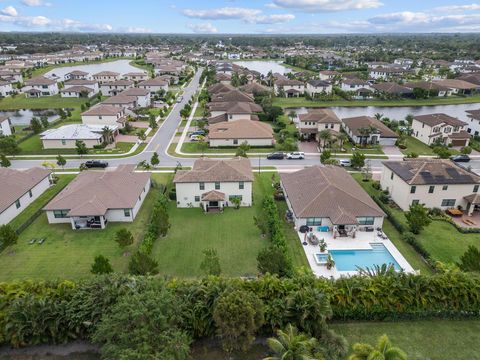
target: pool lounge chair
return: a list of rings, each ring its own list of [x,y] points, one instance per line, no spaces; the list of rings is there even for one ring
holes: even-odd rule
[[[34,238],[30,240],[28,244],[30,245],[34,244],[37,240],[38,239]]]
[[[38,242],[39,245],[42,245],[46,240],[46,238],[41,238]]]

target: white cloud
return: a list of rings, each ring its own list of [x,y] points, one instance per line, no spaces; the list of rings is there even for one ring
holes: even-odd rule
[[[471,11],[480,10],[480,4],[472,3],[474,4],[460,5],[453,5],[437,7],[433,11],[452,13],[450,12],[458,12]]]
[[[8,6],[1,10],[1,14],[9,16],[16,17],[18,14],[17,10],[12,6]]]
[[[51,3],[45,2],[42,0],[22,0],[22,4],[29,7],[49,6],[51,6]]]
[[[350,10],[355,10],[373,8],[378,8],[384,4],[378,0],[273,0],[273,4],[278,7],[299,10],[297,11],[314,12],[326,12]]]
[[[237,19],[252,24],[271,24],[288,22],[292,20],[296,17],[291,14],[277,14],[267,15],[263,14],[261,10],[250,8],[228,7],[223,8],[195,10],[191,9],[186,9],[182,10],[182,14],[188,17],[209,20],[218,20]]]
[[[243,19],[244,21],[248,23],[259,24],[269,24],[284,23],[292,20],[295,19],[295,16],[291,14],[274,14],[272,15],[260,15],[248,18]]]
[[[192,31],[196,33],[213,34],[218,32],[218,29],[210,23],[202,23],[198,24],[191,24],[187,26],[192,30]]]

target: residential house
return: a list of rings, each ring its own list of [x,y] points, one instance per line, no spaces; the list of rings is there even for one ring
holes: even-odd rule
[[[69,149],[76,149],[76,141],[83,141],[87,148],[92,148],[95,146],[100,145],[106,142],[111,143],[115,143],[115,138],[118,134],[118,125],[96,125],[74,124],[70,124],[68,125],[64,125],[58,128],[49,129],[40,134],[40,138],[44,149],[60,149],[64,148]],[[110,129],[109,139],[106,140],[104,130],[106,128]]]
[[[311,80],[307,81],[306,86],[306,91],[309,96],[314,97],[318,95],[325,94],[330,94],[332,91],[332,85],[329,81],[320,80],[314,79],[316,80]]]
[[[25,86],[21,89],[26,95],[28,97],[35,97],[52,96],[58,94],[59,92],[58,86],[56,81],[47,78],[43,76],[39,76],[28,80],[25,82]]]
[[[23,78],[22,73],[18,71],[8,70],[0,70],[0,79],[6,81],[10,83],[17,83],[15,82],[21,83],[23,82]]]
[[[0,116],[0,136],[8,136],[13,134],[14,132],[14,128],[11,127],[11,121],[9,117],[10,116]]]
[[[98,81],[92,80],[77,79],[73,79],[68,81],[64,82],[64,88],[61,90],[68,90],[73,87],[78,87],[82,88],[84,87],[92,89],[91,95],[97,95],[100,91],[100,89]]]
[[[153,78],[155,79],[149,79],[138,83],[137,87],[143,89],[145,89],[149,91],[151,96],[154,96],[158,91],[163,90],[166,92],[168,91],[168,82],[162,79],[158,78]]]
[[[150,189],[151,184],[150,173],[145,172],[135,173],[133,165],[119,166],[115,171],[86,171],[82,172],[43,208],[47,215],[49,224],[70,223],[73,230],[84,229],[104,229],[108,222],[133,222],[141,207]]]
[[[361,99],[372,98],[373,92],[369,82],[354,77],[350,77],[342,80],[340,86],[341,90],[353,94],[353,99]]]
[[[342,119],[343,127],[345,131],[355,144],[364,145],[375,145],[377,144],[390,146],[394,146],[398,137],[397,133],[392,130],[380,121],[372,117],[366,116],[359,116],[357,117],[346,118]]]
[[[233,121],[229,122],[225,121],[209,125],[209,130],[207,138],[209,142],[210,147],[231,146],[238,146],[245,142],[246,142],[251,146],[261,146],[268,147],[274,145],[274,140],[273,131],[270,125],[259,121],[243,119],[244,120]]]
[[[232,159],[218,160],[206,158],[201,158],[195,161],[192,170],[180,170],[176,173],[173,181],[176,188],[177,207],[183,208],[190,207],[202,207],[205,211],[220,210],[227,206],[234,206],[234,198],[240,199],[240,206],[252,206],[253,175],[250,160],[246,158],[238,157]]]
[[[138,88],[129,88],[128,90],[124,90],[121,94],[122,96],[135,98],[137,107],[146,107],[150,106],[151,102],[150,91],[146,89]]]
[[[250,83],[239,87],[239,91],[240,90],[248,94],[251,94],[251,96],[262,95],[268,94],[271,90],[267,87],[255,82]]]
[[[127,80],[133,81],[136,83],[142,81],[148,80],[149,79],[149,75],[145,72],[131,72],[123,75],[123,77]]]
[[[427,92],[428,96],[437,96],[441,97],[450,96],[453,92],[447,87],[443,86],[431,81],[418,81],[414,82],[408,82],[403,85],[408,88],[415,92],[415,89],[419,89],[423,90]]]
[[[233,85],[229,84],[220,83],[216,83],[208,87],[208,93],[212,95],[231,91],[236,89]]]
[[[12,84],[6,81],[0,80],[0,97],[6,97],[12,94],[13,93],[13,89]]]
[[[81,114],[83,124],[88,125],[114,126],[118,126],[122,129],[127,119],[125,113],[125,109],[122,107],[113,106],[111,105],[99,104],[86,111]]]
[[[400,67],[376,67],[378,68],[373,68],[369,69],[369,78],[377,80],[382,79],[388,81],[395,79],[399,79],[402,78],[411,73],[411,71],[405,69]]]
[[[129,89],[134,87],[134,82],[130,80],[119,79],[121,80],[111,81],[106,81],[102,83],[100,88],[103,95],[110,96],[114,96],[118,95],[125,90]]]
[[[218,82],[224,84],[230,84],[231,82],[231,75],[223,73],[218,73],[217,75],[216,73],[215,80]]]
[[[371,87],[377,96],[388,97],[413,97],[413,90],[405,86],[400,85],[394,82],[382,82],[384,83],[372,84]]]
[[[434,83],[449,89],[452,94],[456,94],[471,95],[478,89],[478,85],[470,83],[466,81],[458,79],[446,79],[442,80],[434,80]]]
[[[237,89],[229,91],[211,95],[211,103],[222,102],[254,102],[254,98],[251,96],[239,90],[238,91]]]
[[[388,161],[383,163],[384,167],[381,176],[381,187],[389,192],[392,199],[402,210],[408,211],[411,204],[423,204],[428,208],[435,208],[446,209],[461,206],[469,215],[478,208],[480,201],[478,193],[480,185],[480,177],[474,173],[449,160],[437,159],[407,159],[403,161]]]
[[[23,171],[7,168],[0,168],[0,225],[7,224],[18,215],[30,204],[49,188],[50,184],[50,177],[51,171],[46,169],[37,167],[28,169]]]
[[[93,80],[95,80],[101,84],[102,84],[106,82],[110,82],[120,80],[121,76],[121,74],[116,72],[108,71],[103,71],[92,75]]]
[[[94,96],[95,94],[95,90],[90,87],[88,87],[79,85],[77,86],[71,86],[67,88],[61,89],[60,92],[61,97],[66,97],[85,98],[90,98]]]
[[[274,84],[274,91],[277,96],[292,97],[298,97],[304,94],[305,90],[305,84],[298,80],[283,79],[277,80]]]
[[[355,236],[356,231],[363,230],[367,227],[373,229],[382,228],[385,214],[366,192],[362,188],[343,168],[331,165],[323,166],[316,165],[291,173],[280,173],[281,183],[288,207],[292,213],[297,231],[301,226],[306,225],[317,231],[333,232],[334,237],[341,236]]]
[[[134,109],[134,108],[138,107],[137,101],[137,97],[135,96],[126,96],[121,93],[121,94],[114,96],[111,97],[103,101],[102,104],[106,105],[110,105],[127,109]]]
[[[337,78],[341,76],[341,75],[339,72],[331,70],[324,70],[319,72],[319,79],[323,81],[327,81],[332,82]]]
[[[64,79],[65,81],[72,80],[88,80],[89,74],[90,73],[78,70],[74,70],[64,75]]]
[[[412,136],[424,143],[430,145],[438,141],[439,142],[446,145],[459,146],[468,146],[470,138],[470,134],[464,129],[468,124],[465,122],[458,119],[442,113],[435,113],[437,114],[419,115],[414,117],[411,125],[412,131]]]
[[[318,134],[323,130],[329,130],[332,134],[334,136],[338,135],[340,132],[342,122],[337,116],[331,109],[323,108],[314,109],[309,109],[307,113],[298,115],[299,121],[298,125],[299,131],[303,139],[315,139],[316,141],[320,141]]]
[[[480,109],[476,109],[478,110],[467,110],[466,112],[469,119],[469,122],[467,122],[467,132],[473,136],[479,136],[480,134]]]
[[[209,123],[215,122],[226,121],[233,121],[247,119],[258,120],[257,113],[261,113],[263,110],[261,106],[255,103],[251,102],[216,102],[212,103],[208,103],[208,106],[210,113]]]

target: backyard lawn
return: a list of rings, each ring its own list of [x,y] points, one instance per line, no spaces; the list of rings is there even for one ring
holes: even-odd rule
[[[66,108],[80,108],[80,106],[88,101],[88,99],[72,98],[63,98],[59,95],[49,96],[37,98],[26,98],[24,94],[10,97],[7,97],[0,100],[0,110],[32,109],[43,109]]]
[[[256,174],[256,180],[254,186],[254,206],[250,208],[242,208],[238,210],[228,208],[221,214],[204,214],[200,208],[184,209],[177,209],[175,203],[171,202],[169,212],[172,226],[167,236],[157,241],[154,246],[153,255],[159,263],[160,274],[184,277],[194,277],[203,275],[199,268],[203,257],[202,250],[209,248],[215,248],[219,256],[223,274],[227,276],[253,276],[257,274],[257,268],[256,258],[259,251],[270,243],[268,239],[260,237],[260,232],[254,224],[253,218],[261,209],[261,201],[264,195],[272,193],[271,181],[272,173]],[[286,234],[295,266],[308,266],[299,240],[292,228],[286,225]],[[280,203],[279,210],[283,214],[285,210],[284,203]]]

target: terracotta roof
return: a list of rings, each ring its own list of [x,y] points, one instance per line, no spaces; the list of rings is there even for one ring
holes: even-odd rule
[[[39,76],[25,81],[25,85],[30,86],[50,85],[52,85],[56,83],[56,81],[49,79],[43,76]]]
[[[452,133],[448,135],[449,138],[454,139],[470,139],[471,137],[471,136],[467,131],[463,130],[460,130],[462,131]]]
[[[23,171],[16,170],[8,168],[0,168],[0,214],[12,205],[16,201],[44,179],[50,175],[51,171],[39,167],[33,168]]]
[[[93,77],[104,76],[111,76],[115,77],[120,75],[120,73],[109,71],[101,71],[101,72],[94,74],[93,73]]]
[[[43,210],[69,210],[68,216],[85,216],[104,215],[108,209],[130,209],[134,207],[148,182],[150,178],[150,173],[134,173],[131,167],[118,167],[115,171],[83,171],[51,201],[45,206]]]
[[[235,87],[229,84],[217,83],[219,84],[215,84],[208,87],[208,92],[211,94],[215,94],[225,92],[227,92],[235,89]]]
[[[146,86],[163,86],[168,85],[168,82],[162,79],[158,78],[153,78],[155,79],[150,79],[143,81],[138,84],[139,87]]]
[[[480,176],[477,175],[449,160],[437,159],[412,159],[403,161],[391,161],[383,162],[383,165],[392,171],[408,184],[413,185],[453,184],[480,184]]]
[[[237,120],[228,122],[228,121],[216,123],[209,126],[209,131],[208,138],[211,139],[273,139],[273,131],[270,125],[259,121],[247,120]]]
[[[380,83],[371,85],[371,87],[378,91],[393,94],[412,94],[413,92],[410,88],[403,86],[393,82],[383,82],[385,83]]]
[[[231,91],[215,94],[213,94],[211,98],[211,102],[254,102],[254,99],[250,96],[243,92],[237,89]]]
[[[305,121],[321,123],[337,123],[341,124],[341,120],[337,116],[333,110],[329,109],[309,109],[307,114],[300,114],[299,117],[300,121]]]
[[[438,125],[445,124],[453,126],[464,126],[468,124],[458,119],[442,113],[435,113],[437,114],[419,115],[414,117],[414,119],[420,122],[432,127]]]
[[[357,136],[361,136],[359,129],[367,127],[372,127],[376,129],[380,132],[380,136],[383,138],[398,138],[398,134],[389,128],[380,121],[372,117],[366,116],[360,116],[358,117],[345,118],[341,120],[345,126],[352,131],[353,135]]]
[[[195,161],[192,170],[181,170],[177,172],[174,178],[174,183],[185,183],[208,182],[236,182],[240,181],[253,182],[253,175],[251,165],[249,159],[238,157],[233,159],[223,160],[218,160],[206,158],[202,158]]]
[[[116,115],[122,112],[123,110],[122,108],[111,105],[108,105],[100,104],[93,107],[81,114],[83,116],[111,116]]]
[[[331,165],[326,166],[314,166],[292,173],[281,173],[280,176],[287,197],[297,218],[306,218],[311,217],[330,218],[333,224],[357,224],[356,218],[366,216],[382,217],[386,215],[355,180],[343,169],[339,167]]]
[[[478,88],[478,85],[470,83],[466,81],[457,79],[446,79],[444,80],[434,80],[435,83],[445,87],[452,88],[454,88],[462,90],[470,90]]]
[[[480,120],[480,109],[476,110],[469,110],[465,111],[469,114],[468,116],[474,119]]]
[[[429,81],[419,81],[415,82],[408,82],[403,85],[405,86],[412,89],[418,88],[426,90],[433,90],[444,91],[448,90],[448,88],[439,84]]]
[[[214,103],[208,103],[208,108],[209,106],[210,111],[224,111],[229,114],[249,114],[256,113],[264,111],[261,106],[255,103],[249,102],[216,102]]]
[[[248,84],[247,84],[240,87],[239,89],[247,93],[252,94],[258,94],[267,93],[271,90],[270,89],[260,84],[253,82]]]
[[[225,193],[215,190],[211,190],[201,195],[201,200],[204,201],[224,201],[225,199]]]
[[[63,93],[74,92],[78,93],[85,92],[89,93],[94,91],[95,90],[89,87],[83,86],[78,85],[80,86],[72,86],[65,89],[65,88],[60,91],[61,92]]]

